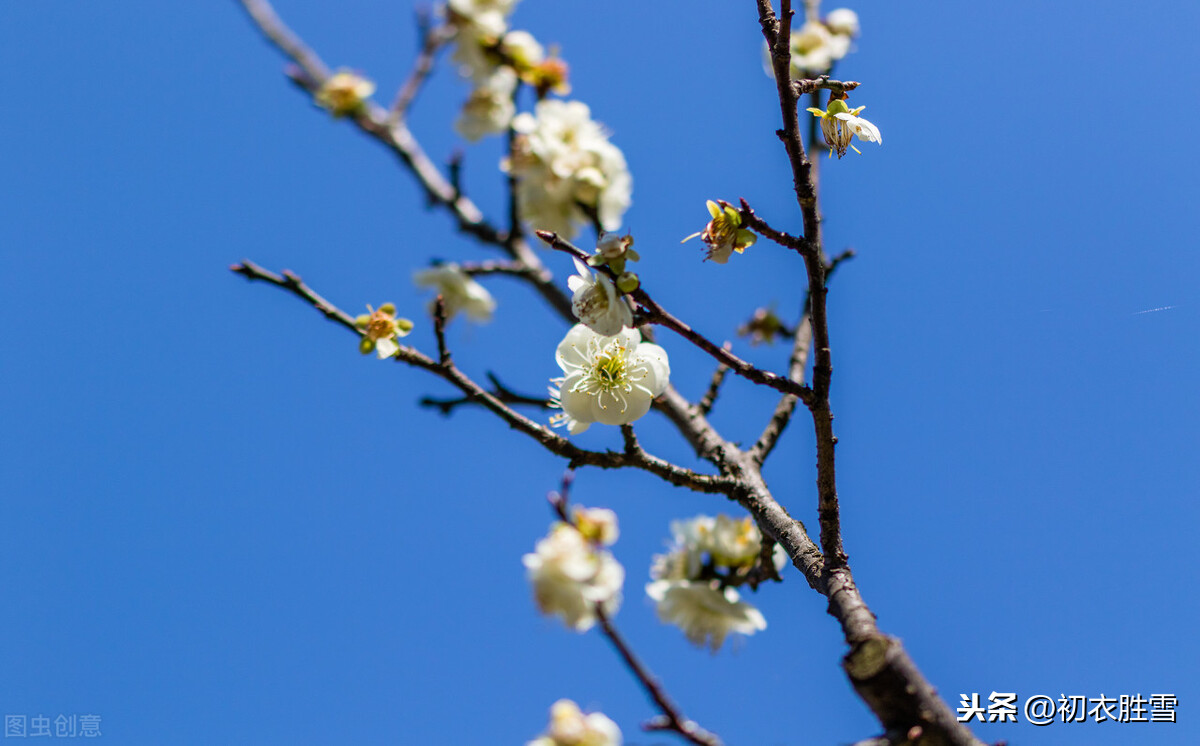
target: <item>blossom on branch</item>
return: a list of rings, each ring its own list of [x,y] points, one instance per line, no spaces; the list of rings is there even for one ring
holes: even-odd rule
[[[377,88],[373,82],[350,70],[340,70],[325,80],[314,95],[316,103],[329,111],[335,117],[341,117],[357,113]]]
[[[600,335],[584,324],[576,324],[567,334],[556,350],[556,359],[565,376],[551,380],[551,400],[564,411],[551,419],[552,424],[566,426],[571,434],[583,433],[594,422],[611,425],[630,424],[647,413],[653,399],[664,392],[669,382],[670,369],[666,352],[658,345],[642,342],[638,330],[627,328],[612,336]]]
[[[713,653],[719,650],[727,636],[734,632],[748,636],[766,628],[765,618],[754,606],[741,601],[737,591],[732,588],[721,589],[713,584],[682,580],[684,581],[656,581],[647,585],[646,592],[657,604],[657,612],[661,621],[675,625],[681,629],[690,642],[699,647],[708,646]]]
[[[415,272],[413,276],[414,281],[418,286],[432,288],[442,297],[447,319],[453,318],[459,311],[463,311],[472,321],[483,322],[490,321],[496,306],[495,301],[489,292],[478,282],[468,275],[455,263],[443,263],[428,269]],[[436,301],[430,303],[430,311],[433,312]]]
[[[395,317],[396,309],[392,303],[386,303],[375,309],[368,305],[369,314],[359,315],[355,320],[355,325],[363,334],[360,343],[360,352],[367,354],[375,350],[380,360],[392,357],[400,350],[396,338],[407,336],[415,326],[409,319]]]
[[[526,746],[622,746],[622,735],[617,725],[610,719],[601,713],[592,713],[585,716],[576,703],[568,698],[555,702],[551,709],[551,717],[547,733],[532,741],[528,742]]]
[[[537,542],[535,552],[524,555],[523,559],[539,610],[544,614],[561,616],[565,624],[576,631],[586,631],[595,624],[597,604],[610,616],[620,607],[624,569],[609,551],[601,548],[601,541],[591,541],[578,527],[558,521],[551,528],[549,535]],[[604,526],[598,527],[598,539],[616,538],[615,520],[606,536]]]
[[[586,264],[575,258],[574,263],[578,274],[568,278],[568,286],[574,294],[572,300],[572,311],[579,320],[599,335],[610,336],[618,334],[622,329],[632,326],[632,313],[628,303],[609,277],[601,271],[593,275]]]
[[[748,517],[738,520],[725,515],[714,517],[703,515],[685,521],[672,521],[673,545],[667,554],[655,556],[651,569],[652,582],[646,586],[646,592],[656,603],[659,620],[679,627],[693,644],[717,651],[730,633],[749,635],[766,628],[765,618],[755,607],[741,600],[731,583],[744,582],[746,577],[762,560],[762,536],[756,524]],[[770,559],[776,573],[786,560],[786,555],[777,544]]]
[[[502,163],[502,168],[517,179],[517,195],[521,218],[537,229],[552,231],[570,239],[576,234],[580,225],[589,223],[594,216],[604,230],[616,230],[631,200],[632,180],[622,152],[611,143],[601,125],[592,120],[588,106],[578,101],[543,100],[537,104],[534,115],[526,112],[517,115],[511,124],[518,134],[512,155]]]
[[[449,25],[454,27],[456,46],[451,58],[459,65],[459,74],[481,84],[495,71],[501,60],[495,49],[508,29],[508,20],[518,0],[449,0],[446,7]]]
[[[457,132],[469,141],[476,142],[487,135],[505,132],[516,112],[513,95],[518,83],[517,75],[510,67],[499,67],[472,91],[454,125]]]
[[[799,28],[792,31],[790,38],[790,77],[795,80],[812,78],[829,73],[834,64],[849,53],[853,38],[858,36],[860,28],[857,14],[850,9],[840,8],[830,12],[823,21],[809,21]],[[764,45],[765,70],[770,77],[774,75],[770,57],[770,49]]]
[[[748,229],[741,228],[741,216],[737,209],[727,204],[721,205],[709,199],[705,204],[712,218],[703,231],[686,236],[681,243],[699,236],[707,247],[706,258],[720,264],[726,264],[733,251],[741,253],[756,242],[756,235]]]
[[[840,160],[848,147],[861,155],[859,150],[851,144],[854,135],[867,142],[883,143],[878,127],[867,120],[856,115],[866,108],[862,106],[851,110],[843,99],[833,99],[829,103],[826,110],[811,107],[806,110],[820,119],[823,138],[830,149],[831,158],[835,151]]]

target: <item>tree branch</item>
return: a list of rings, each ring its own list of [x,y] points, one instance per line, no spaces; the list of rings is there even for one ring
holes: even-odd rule
[[[392,125],[404,120],[416,97],[432,72],[437,53],[454,35],[454,30],[444,26],[433,26],[429,9],[420,9],[417,13],[417,20],[420,50],[412,72],[398,91],[389,112],[387,123]]]
[[[583,449],[543,425],[526,418],[472,380],[450,361],[435,361],[413,348],[402,345],[394,359],[410,366],[431,372],[455,386],[470,398],[496,414],[512,428],[531,437],[550,452],[568,459],[571,467],[594,466],[601,468],[638,468],[654,474],[672,484],[707,493],[729,494],[737,487],[728,477],[700,474],[647,453],[639,448],[634,453],[600,452]],[[249,261],[244,261],[230,269],[252,280],[263,281],[286,290],[304,300],[327,317],[341,324],[361,337],[362,333],[355,325],[352,317],[331,304],[302,282],[296,274],[286,271],[280,275],[270,272]]]

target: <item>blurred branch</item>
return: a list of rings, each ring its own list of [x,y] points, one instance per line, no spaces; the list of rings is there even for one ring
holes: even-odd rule
[[[418,9],[417,20],[420,50],[412,72],[398,91],[395,99],[390,109],[387,122],[392,125],[405,119],[411,106],[433,69],[437,53],[454,35],[454,30],[447,26],[435,26],[432,21],[431,12],[427,9]]]
[[[660,683],[637,658],[628,644],[620,634],[600,604],[596,604],[596,614],[602,631],[621,657],[626,666],[635,677],[658,708],[662,711],[662,715],[647,722],[643,727],[646,731],[661,731],[674,732],[696,746],[721,746],[722,742],[718,737],[700,727],[697,723],[686,718],[668,696]]]

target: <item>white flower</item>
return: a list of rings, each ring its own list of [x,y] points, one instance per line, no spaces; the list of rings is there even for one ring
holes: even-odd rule
[[[845,8],[839,8],[829,12],[824,21],[825,26],[834,34],[850,37],[857,37],[860,32],[859,19],[855,11]]]
[[[828,72],[834,60],[833,36],[824,25],[814,22],[808,22],[797,31],[793,32],[790,39],[792,78],[805,78]]]
[[[595,211],[604,230],[616,230],[630,202],[632,182],[623,154],[611,143],[602,127],[591,119],[588,106],[578,101],[543,100],[536,105],[535,114],[522,113],[513,118],[512,127],[519,133],[512,157],[501,166],[518,179],[518,201],[522,218],[536,228],[555,232],[569,238],[574,236],[579,225],[589,222],[588,214],[579,207],[580,203]]]
[[[576,258],[574,262],[578,275],[571,276],[568,280],[568,286],[573,291],[572,306],[573,313],[583,323],[602,336],[614,336],[624,328],[632,326],[632,313],[629,305],[618,291],[613,282],[606,274],[599,272],[593,275],[585,263]]]
[[[609,552],[599,549],[585,538],[577,528],[564,523],[558,523],[553,526],[549,535],[538,542],[534,553],[524,555],[523,561],[534,590],[535,600],[542,613],[561,615],[565,623],[577,631],[584,631],[593,626],[596,620],[596,605],[600,604],[606,614],[614,614],[620,605],[624,571],[622,567]]]
[[[447,7],[450,24],[456,29],[456,47],[451,57],[459,66],[459,74],[478,83],[483,83],[498,68],[500,60],[493,50],[507,31],[509,17],[517,0],[449,0]]]
[[[728,567],[753,567],[757,560],[761,549],[761,535],[757,526],[749,516],[739,520],[723,514],[717,516],[709,538],[708,550],[712,555],[715,564]]]
[[[485,322],[490,320],[496,304],[490,293],[479,283],[463,272],[457,264],[445,263],[414,273],[414,281],[418,286],[433,288],[442,296],[445,310],[448,320],[461,310],[474,321]],[[431,313],[434,306],[432,302],[430,307]]]
[[[558,389],[551,389],[552,397],[564,412],[551,420],[554,424],[567,426],[571,435],[583,432],[594,422],[611,425],[629,424],[648,412],[653,399],[662,393],[668,385],[670,372],[667,354],[660,346],[640,341],[640,333],[634,329],[625,329],[613,336],[602,336],[583,324],[576,324],[567,334],[556,350],[556,360],[565,375],[552,381]]]
[[[487,135],[505,132],[516,111],[513,94],[517,84],[517,75],[510,67],[498,67],[486,80],[473,90],[455,123],[455,129],[469,141],[475,142]]]
[[[514,65],[519,70],[526,70],[541,65],[545,58],[545,50],[531,33],[521,30],[514,30],[504,34],[500,44],[500,50]]]
[[[850,143],[855,135],[865,142],[882,143],[881,135],[876,125],[856,115],[866,108],[863,106],[850,110],[844,100],[837,99],[830,101],[826,110],[811,107],[806,110],[820,118],[823,137],[830,150],[830,154],[836,153],[840,159],[848,147],[861,154],[861,152]]]
[[[616,513],[610,509],[596,508],[574,507],[573,512],[574,524],[579,532],[588,540],[600,545],[610,546],[615,543],[619,536],[619,531]]]
[[[646,593],[657,602],[657,612],[661,621],[680,627],[690,642],[701,647],[706,645],[714,652],[718,651],[731,631],[748,636],[766,628],[766,620],[755,607],[739,600],[737,592],[731,588],[720,590],[707,583],[684,580],[657,580],[646,585]]]
[[[551,709],[551,717],[547,734],[527,743],[527,746],[622,746],[622,735],[617,725],[610,719],[601,713],[583,714],[576,703],[565,698],[556,702]]]

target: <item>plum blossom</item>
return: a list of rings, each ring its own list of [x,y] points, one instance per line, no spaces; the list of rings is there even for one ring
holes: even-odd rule
[[[630,424],[647,413],[653,399],[664,392],[669,382],[670,368],[666,352],[658,345],[642,342],[638,330],[627,328],[612,336],[602,336],[584,324],[576,324],[557,347],[556,359],[565,376],[551,380],[551,400],[564,411],[551,419],[552,424],[566,426],[571,434],[583,433],[594,422],[610,425]]]
[[[368,314],[359,315],[355,320],[355,325],[362,333],[359,349],[365,355],[375,350],[380,360],[395,356],[400,348],[395,339],[409,335],[414,326],[410,320],[396,317],[396,307],[390,303],[384,303],[377,309],[367,306]]]
[[[330,76],[319,88],[314,95],[316,103],[327,110],[335,117],[342,117],[356,113],[377,88],[374,83],[352,71],[343,69]]]
[[[469,141],[476,142],[487,135],[500,133],[506,131],[517,110],[512,96],[518,82],[516,73],[509,67],[498,67],[494,72],[473,90],[454,125],[457,132]]]
[[[623,215],[630,203],[632,180],[622,152],[611,143],[601,125],[592,120],[589,107],[578,101],[543,100],[537,104],[534,115],[524,111],[513,119],[512,127],[518,133],[512,156],[502,163],[502,168],[518,179],[517,194],[522,219],[537,229],[552,231],[568,238],[575,236],[580,225],[590,222],[589,214],[593,212],[604,230],[614,230],[619,227]]]
[[[862,106],[851,110],[843,99],[833,99],[829,103],[826,110],[811,107],[806,110],[820,119],[823,138],[830,149],[831,158],[835,151],[839,159],[844,155],[847,148],[853,149],[856,153],[862,154],[851,142],[856,135],[860,140],[882,144],[882,138],[879,129],[866,119],[857,116],[866,106]]]
[[[456,263],[443,263],[428,269],[415,272],[413,276],[414,281],[418,286],[432,288],[442,297],[447,318],[452,318],[460,311],[465,312],[468,318],[479,323],[490,321],[496,306],[495,300],[483,286],[467,274]],[[430,306],[431,313],[434,306],[432,302]]]
[[[572,311],[579,320],[598,334],[605,336],[617,335],[623,328],[632,326],[632,313],[628,303],[609,277],[601,271],[594,275],[585,263],[576,258],[574,262],[578,274],[568,278],[568,286],[574,293],[572,300]]]
[[[544,614],[561,616],[565,624],[576,631],[586,631],[595,624],[597,604],[608,614],[614,614],[620,606],[624,570],[611,553],[586,537],[581,530],[570,524],[559,522],[552,526],[549,535],[537,542],[535,552],[524,555],[523,559],[539,610]],[[615,539],[616,526],[614,521],[608,536]]]
[[[708,199],[706,205],[712,219],[705,227],[703,231],[689,235],[682,242],[687,241],[698,236],[707,246],[706,258],[720,264],[726,264],[733,252],[741,253],[756,242],[756,235],[749,230],[741,227],[742,221],[740,212],[727,203],[720,204]]]
[[[576,703],[568,699],[561,699],[552,705],[550,722],[547,733],[532,741],[528,742],[526,746],[622,746],[622,735],[620,729],[613,721],[601,713],[593,713],[584,715]]]
[[[654,556],[651,568],[652,582],[646,586],[646,593],[655,601],[660,621],[678,626],[694,645],[708,647],[716,653],[730,633],[749,635],[766,628],[765,618],[754,606],[743,601],[730,583],[738,582],[761,561],[762,535],[751,518],[735,519],[725,515],[712,516],[700,515],[688,520],[671,522],[673,543],[668,553]],[[786,560],[786,555],[777,544],[771,560],[777,573]]]

